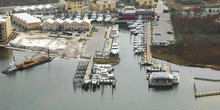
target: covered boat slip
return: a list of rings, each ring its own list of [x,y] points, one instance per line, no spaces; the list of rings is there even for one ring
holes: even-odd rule
[[[149,78],[148,83],[149,87],[172,87],[173,85],[173,75],[167,72],[152,72],[152,73]]]

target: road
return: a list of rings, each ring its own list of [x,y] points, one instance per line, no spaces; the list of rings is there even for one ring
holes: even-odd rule
[[[154,30],[153,37],[153,41],[169,41],[171,40],[172,42],[174,37],[173,34],[167,34],[168,29],[169,30],[173,30],[173,28],[171,24],[170,15],[169,13],[163,13],[163,9],[168,7],[164,5],[163,6],[163,1],[158,1],[157,8],[156,7],[155,11],[159,17],[158,26],[153,26],[153,32]],[[155,33],[159,33],[162,35],[155,35]]]

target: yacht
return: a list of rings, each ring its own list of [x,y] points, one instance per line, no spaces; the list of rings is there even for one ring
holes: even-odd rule
[[[110,12],[108,12],[104,21],[106,22],[110,22],[112,18],[111,17]]]
[[[16,63],[14,62],[10,62],[12,63],[9,63],[7,67],[5,67],[7,68],[3,70],[2,73],[3,73],[7,74],[17,70],[18,69]]]
[[[75,15],[77,17],[75,18],[81,19],[81,13],[79,12]]]
[[[92,85],[99,85],[99,79],[100,75],[98,74],[93,74],[92,77],[91,81]]]
[[[119,33],[118,30],[118,25],[117,25],[113,26],[113,27],[110,33],[110,37],[113,38],[117,38]]]
[[[114,56],[115,55],[119,54],[119,48],[118,44],[114,43],[112,45],[111,52]]]
[[[178,84],[180,82],[180,78],[178,72],[171,71],[173,72],[171,72],[173,75],[173,82],[174,84]]]
[[[102,22],[103,20],[103,14],[99,14],[97,19],[95,19],[99,22]]]
[[[92,21],[96,20],[97,15],[96,17],[96,11],[93,11],[93,12],[90,19]]]

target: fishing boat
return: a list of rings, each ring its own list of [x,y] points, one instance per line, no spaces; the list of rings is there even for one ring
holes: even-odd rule
[[[103,14],[99,14],[97,20],[96,18],[97,22],[102,22],[103,20]]]
[[[14,62],[10,62],[12,63],[9,63],[7,67],[1,72],[5,74],[6,74],[16,71],[18,69],[16,63]]]

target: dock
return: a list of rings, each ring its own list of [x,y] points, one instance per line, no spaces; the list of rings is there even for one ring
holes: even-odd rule
[[[215,90],[215,91],[201,92],[197,92],[195,93],[195,97],[203,97],[207,96],[220,95],[220,90]]]

